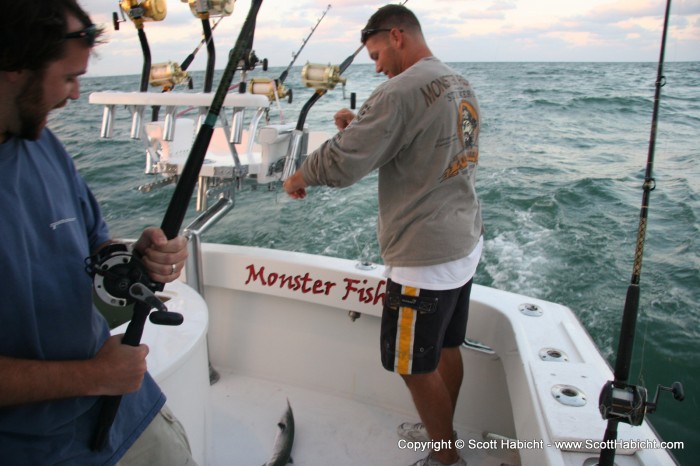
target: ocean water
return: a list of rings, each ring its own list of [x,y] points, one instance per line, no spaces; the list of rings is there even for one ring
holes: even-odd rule
[[[485,250],[475,281],[480,284],[560,303],[574,310],[606,358],[613,366],[625,294],[631,277],[650,134],[657,65],[653,63],[457,63],[452,65],[472,83],[480,102],[482,117],[478,187],[486,225]],[[697,440],[700,436],[700,305],[700,63],[665,63],[666,84],[662,91],[654,167],[656,189],[652,192],[641,279],[641,299],[630,382],[646,386],[652,396],[658,384],[668,385],[677,380],[683,382],[687,398],[680,404],[664,392],[657,412],[649,417],[665,441],[683,441],[686,448],[673,451],[682,464],[693,464],[700,452]],[[283,193],[246,187],[236,194],[236,207],[203,240],[258,246],[380,262],[376,237],[376,173],[343,190],[314,188],[304,202],[290,200]],[[172,194],[172,186],[142,195],[134,187],[154,179],[142,173],[145,160],[142,143],[129,140],[130,115],[124,110],[118,111],[114,139],[99,140],[102,109],[87,104],[88,93],[101,90],[138,90],[139,76],[82,79],[82,97],[52,115],[49,124],[65,144],[101,204],[114,237],[134,237],[146,226],[160,224]],[[313,128],[334,132],[332,117],[336,110],[349,105],[340,86],[323,97],[310,111],[307,122]],[[359,105],[385,77],[376,75],[371,65],[352,65],[347,72],[346,97],[355,91]],[[300,85],[299,67],[294,67],[286,84],[294,91],[294,101],[270,112],[271,123],[295,122],[300,108],[312,93]],[[194,72],[195,90],[202,88],[203,74]],[[277,77],[283,68],[271,68],[264,76]],[[195,216],[192,205],[186,221]]]

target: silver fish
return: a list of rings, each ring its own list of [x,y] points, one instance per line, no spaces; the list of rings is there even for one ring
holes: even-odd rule
[[[293,463],[291,456],[291,451],[293,446],[295,431],[295,427],[293,414],[288,398],[287,400],[287,409],[277,424],[280,430],[277,434],[275,439],[272,457],[262,466],[284,466],[289,463]]]

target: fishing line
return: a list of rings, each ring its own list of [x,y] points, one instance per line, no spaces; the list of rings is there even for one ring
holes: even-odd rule
[[[640,357],[640,366],[638,374],[636,379],[638,384],[644,386],[646,385],[645,380],[645,373],[644,369],[645,365],[645,356],[646,346],[648,331],[648,323],[646,323],[644,327],[644,331],[642,341],[642,345]]]

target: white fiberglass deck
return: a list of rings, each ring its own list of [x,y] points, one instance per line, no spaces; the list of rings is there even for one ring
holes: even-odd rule
[[[418,420],[407,389],[399,377],[383,369],[379,361],[379,314],[372,306],[372,297],[382,282],[376,272],[358,271],[352,262],[293,253],[220,245],[208,247],[205,256],[206,300],[181,283],[167,285],[168,307],[185,315],[185,323],[177,328],[147,325],[143,341],[150,344],[149,367],[168,397],[168,403],[187,428],[195,457],[202,466],[261,465],[271,456],[278,424],[289,400],[295,415],[296,435],[293,451],[296,465],[407,465],[428,454],[399,448],[396,425]],[[558,305],[474,285],[468,337],[486,344],[492,351],[463,347],[464,379],[454,419],[459,438],[468,446],[460,452],[471,466],[483,464],[570,465],[595,464],[598,454],[595,447],[555,447],[558,440],[602,439],[605,422],[601,419],[594,399],[606,379],[612,374],[571,312]],[[673,465],[673,461],[663,449],[643,449],[617,454],[616,464]],[[564,384],[588,395],[586,405],[574,407],[556,402],[552,388]],[[646,425],[634,428],[622,425],[619,439],[654,439],[652,430]],[[499,449],[498,436],[543,444],[511,451]],[[543,350],[554,348],[569,357],[564,362],[542,359]],[[207,358],[222,377],[213,387],[208,385]],[[299,289],[280,288],[279,283],[295,285],[294,278],[299,278]],[[348,311],[361,312],[361,317],[351,321]]]
[[[416,422],[416,417],[332,395],[254,378],[221,373],[221,380],[211,387],[208,458],[209,465],[262,465],[270,458],[278,428],[276,424],[286,409],[286,399],[290,402],[295,417],[295,437],[292,455],[295,466],[335,465],[340,466],[366,466],[408,465],[425,456],[427,452],[399,449],[396,428],[403,421]],[[519,464],[517,452],[503,450],[465,449],[461,453],[471,465]],[[457,426],[459,438],[465,441],[483,441],[481,432],[471,432],[465,426]]]

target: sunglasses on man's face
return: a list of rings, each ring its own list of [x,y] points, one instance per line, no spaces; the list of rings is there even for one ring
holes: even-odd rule
[[[98,34],[98,29],[96,25],[92,24],[82,29],[83,30],[68,33],[65,35],[65,39],[83,39],[88,46],[91,47],[95,44],[96,38]]]
[[[377,33],[382,32],[387,32],[392,30],[394,28],[371,28],[367,29],[362,29],[361,32],[361,41],[363,44],[367,41],[369,37]],[[403,32],[403,29],[399,29],[400,32]]]

